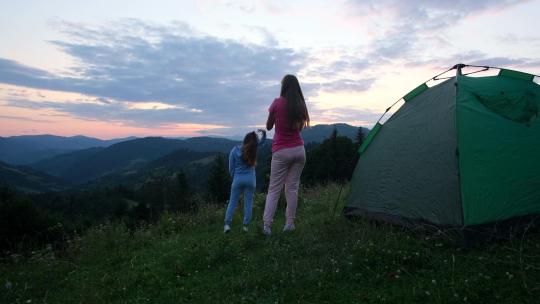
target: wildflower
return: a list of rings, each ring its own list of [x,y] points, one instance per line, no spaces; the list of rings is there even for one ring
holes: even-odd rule
[[[432,281],[432,284],[436,284],[436,280],[434,278]]]

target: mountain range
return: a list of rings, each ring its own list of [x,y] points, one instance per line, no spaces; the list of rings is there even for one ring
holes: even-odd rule
[[[133,139],[136,137],[118,138],[119,139],[104,140],[78,135],[79,136],[65,137],[45,134],[47,135],[29,135],[5,137],[0,137],[0,160],[13,165],[26,165],[37,161],[73,151],[95,147],[106,147],[124,141]]]
[[[51,175],[63,178],[75,184],[80,184],[110,174],[118,172],[137,170],[145,166],[149,163],[177,150],[200,152],[227,152],[239,142],[221,138],[201,137],[185,139],[186,140],[155,137],[147,137],[121,142],[105,148],[90,148],[56,156],[30,165],[31,167]]]
[[[90,182],[94,185],[139,182],[147,176],[165,172],[170,173],[176,170],[183,170],[189,172],[192,178],[203,179],[209,168],[210,163],[218,153],[228,153],[234,145],[240,144],[240,141],[225,138],[203,137],[196,137],[184,139],[176,139],[157,137],[115,139],[111,140],[102,140],[83,136],[65,137],[49,135],[40,135],[36,136],[17,136],[0,139],[0,161],[3,161],[0,173],[1,179],[22,189],[34,192],[63,189],[68,184],[79,187]],[[317,125],[306,129],[301,133],[306,144],[321,142],[330,136],[334,129],[341,135],[346,136],[354,140],[359,128],[345,124]],[[35,180],[41,180],[36,185]]]

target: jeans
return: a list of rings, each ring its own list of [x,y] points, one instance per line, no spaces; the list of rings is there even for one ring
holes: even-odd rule
[[[231,193],[225,216],[225,224],[230,225],[240,196],[243,192],[244,198],[244,214],[243,225],[247,225],[251,222],[252,213],[253,197],[256,185],[255,171],[247,173],[237,174],[234,175],[233,180],[231,187]]]

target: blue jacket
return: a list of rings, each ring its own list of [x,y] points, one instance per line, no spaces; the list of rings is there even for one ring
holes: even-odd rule
[[[245,173],[254,174],[255,172],[255,166],[250,166],[243,161],[242,156],[242,148],[241,150],[242,145],[237,145],[231,149],[229,156],[229,172],[231,177],[234,177],[235,174],[247,174]],[[266,133],[264,133],[261,139],[258,143],[258,148],[262,146],[266,139]]]

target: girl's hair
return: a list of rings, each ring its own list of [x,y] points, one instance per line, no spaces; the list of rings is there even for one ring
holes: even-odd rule
[[[255,132],[251,132],[246,134],[243,141],[242,150],[242,158],[244,162],[250,166],[255,166],[256,164],[256,159],[258,140],[257,136]]]
[[[292,129],[297,130],[301,130],[305,127],[309,125],[310,120],[305,101],[302,91],[300,87],[298,79],[293,75],[285,75],[281,83],[281,89],[280,96],[285,98],[287,101],[287,111],[289,126]]]

